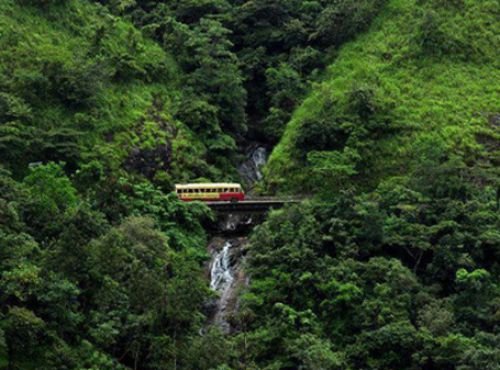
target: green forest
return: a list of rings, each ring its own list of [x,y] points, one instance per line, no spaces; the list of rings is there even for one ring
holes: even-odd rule
[[[0,370],[500,370],[500,2],[496,0],[0,0]],[[218,299],[206,273],[217,214],[203,202],[182,202],[173,190],[178,183],[244,182],[239,167],[255,144],[265,147],[270,154],[251,196],[297,197],[302,201],[272,211],[247,234],[243,266],[249,282],[237,290],[238,304],[231,316],[229,334],[210,321],[208,302]]]

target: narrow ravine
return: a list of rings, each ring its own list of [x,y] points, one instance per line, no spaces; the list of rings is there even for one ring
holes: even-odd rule
[[[249,231],[249,227],[252,223],[252,216],[240,214],[230,214],[218,223],[219,236],[213,237],[209,244],[208,248],[211,258],[209,265],[210,288],[216,293],[216,298],[210,304],[209,324],[216,325],[226,334],[230,333],[234,329],[231,324],[231,319],[237,311],[239,302],[238,295],[241,289],[245,287],[249,282],[244,270],[244,263],[246,252],[247,238],[234,236],[239,233],[245,233]],[[238,168],[241,177],[247,192],[247,196],[251,196],[253,188],[256,182],[262,179],[262,168],[266,162],[268,153],[266,148],[258,144],[254,144],[248,148],[246,159]]]

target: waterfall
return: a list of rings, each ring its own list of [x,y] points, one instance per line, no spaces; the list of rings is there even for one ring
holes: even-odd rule
[[[248,153],[247,160],[242,163],[239,167],[238,170],[242,178],[246,184],[252,186],[256,182],[262,179],[263,176],[261,170],[265,164],[267,160],[267,149],[262,146],[257,146]]]
[[[218,293],[219,297],[216,303],[216,309],[213,318],[213,322],[220,327],[224,332],[228,333],[231,329],[230,325],[227,321],[227,316],[231,311],[231,304],[234,299],[235,277],[235,273],[232,258],[232,251],[233,243],[226,240],[221,250],[214,253],[213,256],[210,272],[210,288]]]
[[[234,280],[233,272],[231,268],[230,253],[231,243],[230,241],[226,241],[221,251],[217,252],[214,256],[211,271],[211,280],[210,285],[211,289],[220,293],[222,297],[231,285]]]
[[[252,162],[254,163],[255,171],[255,175],[258,180],[261,180],[263,176],[261,172],[261,167],[266,164],[267,158],[267,150],[263,147],[257,147],[253,152],[251,156]]]

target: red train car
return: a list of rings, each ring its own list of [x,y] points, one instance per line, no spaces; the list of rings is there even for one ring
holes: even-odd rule
[[[179,198],[184,201],[192,201],[196,200],[205,201],[227,201],[234,202],[243,201],[245,197],[245,194],[240,184],[236,183],[203,183],[199,184],[179,184],[175,185],[175,190]]]

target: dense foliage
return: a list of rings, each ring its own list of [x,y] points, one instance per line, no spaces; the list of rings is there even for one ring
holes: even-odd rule
[[[500,262],[499,41],[498,1],[461,0],[250,0],[1,0],[0,5],[0,369],[218,369],[354,369],[500,369]],[[311,195],[304,203],[274,212],[251,234],[246,268],[250,281],[231,320],[235,331],[228,336],[207,324],[208,303],[214,296],[206,282],[207,228],[214,216],[203,204],[181,202],[170,192],[175,182],[238,180],[236,168],[244,147],[252,140],[275,146],[260,189],[267,192]]]
[[[497,55],[499,26],[497,1],[430,1],[391,1],[367,34],[344,47],[326,76],[294,114],[279,145],[275,149],[266,170],[265,188],[279,192],[306,192],[317,196],[313,202],[277,212],[252,235],[250,267],[253,280],[239,318],[250,361],[269,369],[498,369],[500,328],[500,183],[498,142],[499,80]]]
[[[491,186],[477,187],[474,183],[458,180],[459,176],[467,177],[466,171],[448,164],[436,165],[435,170],[382,182],[374,191],[360,195],[345,190],[334,201],[304,205],[274,213],[266,223],[258,228],[252,237],[250,266],[252,285],[245,297],[245,307],[239,314],[250,360],[267,369],[497,369],[500,362],[499,342],[500,338],[500,210],[497,190]]]
[[[205,257],[205,235],[200,221],[209,216],[203,206],[188,206],[146,184],[130,184],[131,190],[119,196],[123,213],[115,214],[116,222],[112,225],[101,212],[80,196],[60,165],[50,163],[33,167],[21,183],[14,181],[4,169],[0,174],[0,231],[1,259],[0,298],[1,358],[8,358],[11,368],[32,368],[43,369],[84,368],[115,369],[140,363],[143,368],[168,368],[183,353],[202,323],[202,305],[209,295],[200,263]]]
[[[373,189],[382,179],[399,174],[404,175],[426,162],[430,166],[458,157],[468,166],[484,172],[495,172],[498,166],[498,117],[500,93],[498,87],[499,75],[497,51],[500,44],[497,35],[500,28],[497,1],[392,1],[366,34],[343,48],[321,83],[316,84],[311,94],[295,112],[281,140],[270,159],[266,175],[267,188],[273,191],[312,192],[324,191],[333,194],[338,190],[354,185],[360,190]]]
[[[1,129],[0,154],[4,163],[17,176],[25,176],[27,165],[32,162],[65,161],[67,170],[80,172],[80,177],[88,180],[87,186],[115,180],[119,177],[139,176],[147,178],[165,190],[170,190],[175,180],[185,180],[206,177],[214,179],[235,176],[226,162],[214,164],[214,153],[224,158],[235,147],[229,136],[222,134],[207,142],[203,136],[212,129],[204,126],[201,132],[195,132],[184,122],[174,118],[184,102],[190,101],[189,91],[182,88],[182,74],[176,61],[155,42],[146,38],[132,24],[112,15],[103,7],[83,1],[50,2],[44,5],[32,6],[22,1],[7,0],[0,4],[0,27],[2,31],[0,42],[0,115]]]
[[[177,58],[186,75],[183,80],[190,93],[190,102],[179,110],[179,116],[199,130],[201,125],[208,125],[211,130],[205,140],[213,140],[213,135],[221,131],[228,132],[239,141],[255,138],[267,143],[273,143],[279,139],[290,115],[307,90],[309,84],[331,58],[330,52],[367,27],[387,1],[383,0],[301,1],[297,0],[289,1],[260,0],[252,1],[223,0],[183,1],[157,2],[144,0],[133,2],[100,0],[116,14],[122,14],[133,20],[135,24],[161,43],[167,51],[175,50]]]
[[[181,204],[175,196],[167,195],[174,182],[204,177],[221,178],[223,165],[208,164],[207,147],[198,134],[173,116],[187,92],[182,89],[177,62],[155,42],[144,37],[131,23],[112,15],[104,7],[84,1],[19,1],[0,2],[0,364],[0,368],[19,369],[110,369],[129,368],[172,369],[174,362],[188,369],[200,343],[198,332],[204,324],[203,306],[211,295],[204,277],[206,234],[202,225],[212,217],[203,206]],[[228,169],[226,177],[234,176]]]

